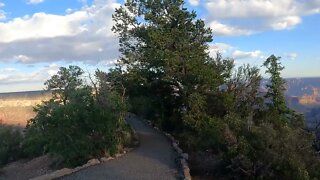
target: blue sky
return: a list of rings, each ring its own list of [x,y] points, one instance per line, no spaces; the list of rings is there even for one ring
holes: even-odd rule
[[[0,92],[35,90],[43,88],[43,82],[56,72],[59,67],[74,64],[81,66],[88,71],[92,71],[97,68],[106,70],[112,66],[119,55],[116,35],[110,31],[113,24],[111,16],[115,8],[120,6],[124,1],[110,0],[0,0]],[[214,41],[210,46],[210,52],[213,56],[217,51],[222,52],[224,57],[234,58],[237,65],[248,63],[260,66],[269,55],[274,54],[282,57],[282,62],[286,68],[283,73],[283,77],[309,77],[320,76],[320,0],[314,0],[204,0],[186,0],[186,8],[196,10],[199,18],[203,19],[209,27],[213,28]]]

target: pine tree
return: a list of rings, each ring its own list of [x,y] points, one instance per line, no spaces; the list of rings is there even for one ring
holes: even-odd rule
[[[267,68],[266,73],[271,75],[270,76],[270,82],[267,86],[267,92],[265,96],[265,99],[266,97],[268,101],[272,101],[268,104],[271,111],[276,111],[280,116],[284,117],[283,115],[288,114],[289,110],[286,104],[284,92],[285,90],[285,82],[281,77],[281,72],[284,68],[281,64],[280,59],[282,58],[272,55],[268,58],[267,58],[263,65]],[[286,121],[285,118],[282,118],[283,121]]]
[[[204,21],[197,19],[195,11],[189,12],[184,6],[184,1],[180,0],[168,0],[148,1],[139,0],[135,1],[127,1],[124,6],[119,8],[113,16],[113,18],[116,23],[112,30],[119,34],[120,52],[123,53],[119,63],[126,68],[126,73],[136,77],[136,81],[139,82],[141,87],[148,89],[149,96],[157,100],[158,108],[155,108],[161,110],[160,114],[167,116],[172,115],[176,111],[189,110],[195,107],[189,97],[198,97],[202,100],[205,93],[215,91],[221,83],[216,61],[209,57],[208,43],[212,41],[212,32],[210,28],[206,28]],[[202,102],[200,109],[206,105]]]

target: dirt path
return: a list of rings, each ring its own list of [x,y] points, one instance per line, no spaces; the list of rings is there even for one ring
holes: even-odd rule
[[[123,157],[119,159],[114,160],[95,166],[89,168],[78,172],[69,176],[62,178],[64,180],[104,180],[108,179],[117,180],[123,179],[142,180],[164,180],[177,179],[177,170],[175,162],[176,155],[168,139],[163,135],[156,131],[151,127],[147,126],[136,118],[133,117],[128,119],[128,123],[135,129],[139,137],[140,145],[134,150]]]

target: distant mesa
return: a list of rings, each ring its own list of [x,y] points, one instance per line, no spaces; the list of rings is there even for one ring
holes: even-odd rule
[[[51,92],[45,91],[30,91],[26,92],[0,93],[0,120],[7,124],[12,124],[24,126],[26,125],[27,120],[35,116],[33,109],[34,106],[41,103],[43,100],[47,100],[50,98]],[[320,108],[320,78],[290,78],[286,80],[286,93],[285,93],[288,106],[294,110],[298,112],[308,114],[313,108]],[[268,82],[268,80],[262,80],[262,91],[266,92],[265,86]],[[320,116],[318,120],[312,117],[312,121],[320,121]],[[307,124],[311,118],[310,116],[306,116],[307,118]]]
[[[33,111],[33,107],[40,103],[44,100],[46,100],[50,98],[51,92],[45,91],[30,91],[26,92],[22,92],[4,93],[0,93],[0,120],[3,122],[1,123],[17,125],[21,126],[25,126],[27,122],[29,119],[34,117],[35,113]]]
[[[306,112],[310,108],[320,106],[320,78],[300,78],[298,79],[287,79],[286,82],[286,92],[287,100],[289,107],[301,112]],[[301,108],[296,109],[298,105],[302,106],[306,106],[305,107],[303,111]]]
[[[319,98],[311,95],[304,95],[306,96],[301,96],[303,97],[299,98],[299,102],[300,104],[309,106],[312,105],[310,106],[318,105],[320,104],[319,102]]]
[[[316,78],[290,78],[286,79],[286,90],[287,88],[286,94],[289,96],[296,96],[300,97],[306,95],[311,95],[318,94],[319,96],[320,82],[320,78]],[[316,91],[318,92],[315,92]]]
[[[320,78],[289,78],[291,79],[286,79],[286,98],[288,106],[292,109],[298,112],[303,113],[304,113],[306,119],[306,123],[307,127],[311,130],[313,130],[319,125],[320,121]]]

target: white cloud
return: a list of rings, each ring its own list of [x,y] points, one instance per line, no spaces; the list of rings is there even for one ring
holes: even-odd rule
[[[260,50],[250,51],[248,52],[237,50],[232,53],[232,57],[235,59],[241,59],[256,58],[263,58],[262,53]]]
[[[64,11],[68,14],[69,14],[73,12],[75,10],[71,8],[68,8]]]
[[[298,0],[206,0],[204,6],[209,14],[209,15],[206,21],[212,24],[216,24],[216,27],[212,26],[213,30],[218,31],[217,35],[246,35],[269,30],[277,30],[292,29],[301,22],[301,17],[313,14],[320,13],[320,0],[310,0],[306,1]]]
[[[0,52],[1,54],[0,61],[10,61],[15,60],[22,63],[53,62],[61,60],[68,61],[80,61],[90,63],[97,63],[102,60],[112,60],[118,58],[118,41],[116,36],[111,30],[113,23],[111,16],[115,8],[120,5],[114,0],[95,0],[91,6],[85,6],[80,10],[71,12],[64,15],[56,15],[44,13],[36,13],[30,16],[19,17],[7,22],[0,23]]]
[[[51,64],[47,66],[40,71],[42,71],[48,74],[50,77],[56,74],[59,69],[60,66],[54,63],[52,64]]]
[[[219,51],[223,56],[224,57],[228,58],[233,59],[235,64],[237,65],[246,64],[258,65],[258,66],[262,64],[262,60],[265,59],[265,56],[262,51],[258,50],[250,51],[243,51],[241,50],[237,47],[235,47],[229,44],[221,43],[213,43],[215,44],[210,44],[209,49],[209,54],[211,57],[215,57]]]
[[[54,63],[51,63],[51,64],[41,67],[30,72],[26,72],[21,70],[22,69],[11,68],[13,67],[5,68],[0,69],[0,92],[12,92],[21,91],[40,90],[44,88],[44,87],[43,83],[53,75],[57,73],[58,69],[60,66]]]
[[[271,25],[272,29],[277,30],[288,29],[293,28],[293,27],[301,22],[301,18],[297,16],[290,16],[282,18],[281,18],[274,20],[270,22],[270,27]]]
[[[29,4],[38,4],[44,2],[44,0],[30,0],[26,3]]]
[[[291,60],[295,60],[297,56],[297,53],[290,53],[286,54],[287,55],[285,56]]]
[[[213,31],[213,34],[219,36],[231,36],[246,35],[250,35],[254,33],[254,31],[248,29],[244,29],[240,27],[231,26],[224,24],[221,23],[217,21],[214,21],[210,23],[209,26]]]
[[[210,14],[215,17],[220,19],[237,18],[237,19],[246,18],[277,17],[281,16],[292,15],[296,13],[296,1],[292,0],[231,0],[233,1],[227,0],[208,0],[206,4],[207,9],[210,9]]]
[[[198,6],[200,2],[200,0],[189,0],[189,4],[192,6]]]
[[[0,69],[0,83],[1,85],[10,84],[29,83],[33,83],[35,82],[42,83],[45,81],[44,80],[48,79],[58,71],[59,66],[53,63],[49,65],[29,73],[23,72],[20,71],[14,68],[8,68]]]
[[[221,53],[223,54],[232,49],[233,47],[231,45],[223,43],[213,43],[215,44],[210,44],[209,49],[209,53],[211,57],[217,56],[216,55],[217,53]]]
[[[20,55],[15,56],[14,59],[18,60],[18,61],[23,63],[27,63],[31,61],[31,58],[25,55],[20,54]]]
[[[10,42],[14,41],[32,39],[51,38],[65,36],[73,36],[81,33],[86,30],[82,24],[82,22],[87,20],[88,16],[87,12],[83,11],[79,11],[74,13],[63,16],[43,13],[35,13],[32,17],[27,16],[20,18],[16,18],[8,22],[0,23],[0,42]]]
[[[119,60],[116,59],[112,60],[108,59],[110,60],[106,59],[108,60],[103,60],[98,63],[98,64],[103,66],[108,67],[114,66],[117,62]]]
[[[5,74],[9,72],[9,73],[17,71],[16,68],[2,68],[4,69],[0,69],[0,73],[3,74]]]

